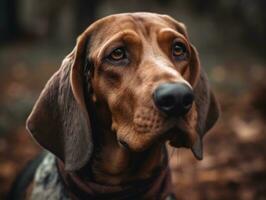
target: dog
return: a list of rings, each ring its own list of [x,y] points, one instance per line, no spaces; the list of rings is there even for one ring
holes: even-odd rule
[[[105,17],[93,23],[78,37],[76,45],[72,52],[64,59],[60,68],[47,83],[39,97],[26,123],[27,129],[32,136],[47,152],[36,170],[30,195],[31,199],[175,199],[175,191],[171,183],[171,175],[169,170],[166,143],[175,148],[185,147],[191,149],[196,158],[200,160],[203,158],[202,141],[203,137],[210,128],[214,126],[219,116],[219,108],[216,98],[211,90],[205,73],[200,64],[197,50],[190,42],[186,28],[184,24],[175,20],[169,16],[152,13],[138,13],[117,14]]]

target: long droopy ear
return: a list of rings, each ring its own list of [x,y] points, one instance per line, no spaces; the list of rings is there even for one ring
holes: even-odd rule
[[[199,69],[197,70],[199,74],[196,79],[193,87],[197,114],[197,120],[196,129],[197,135],[196,140],[194,144],[191,149],[196,158],[200,160],[203,158],[203,137],[207,132],[210,128],[212,128],[218,119],[220,111],[218,103],[211,89],[210,88],[208,80],[206,75],[203,69],[200,65],[199,57],[196,48],[191,45],[192,53],[191,65],[190,68],[193,69]]]
[[[28,130],[36,141],[43,147],[51,152],[63,161],[65,165],[65,169],[69,171],[74,171],[83,167],[89,160],[93,150],[93,146],[90,121],[84,98],[83,78],[82,75],[84,60],[87,34],[83,34],[78,39],[77,44],[73,51],[64,59],[60,68],[49,80],[41,93],[31,113],[27,120],[26,125]]]

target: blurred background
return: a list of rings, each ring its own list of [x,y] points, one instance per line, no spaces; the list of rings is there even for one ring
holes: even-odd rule
[[[155,0],[118,0],[114,1],[108,0],[48,0],[44,1],[36,0],[0,0],[0,199],[5,199],[7,191],[15,177],[27,162],[41,150],[25,131],[25,120],[44,85],[51,75],[57,70],[62,60],[74,47],[76,38],[92,21],[107,15],[121,12],[148,11],[161,13],[170,15],[186,24],[191,40],[199,51],[202,65],[207,72],[213,89],[221,105],[222,115],[217,125],[205,138],[205,157],[203,161],[196,161],[189,150],[176,150],[171,156],[171,166],[175,172],[173,177],[176,187],[176,193],[180,200],[262,200],[266,199],[266,103],[266,58],[265,54],[266,38],[266,1],[260,0]]]

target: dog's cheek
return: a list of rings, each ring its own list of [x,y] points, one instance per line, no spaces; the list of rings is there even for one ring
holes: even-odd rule
[[[117,131],[120,126],[122,126],[131,125],[133,120],[134,106],[133,108],[134,102],[134,97],[132,92],[128,89],[124,89],[120,88],[119,90],[113,90],[113,91],[109,93],[108,99],[107,99],[109,107],[111,111],[112,117],[112,129]]]
[[[134,122],[134,130],[139,133],[159,133],[162,128],[165,121],[165,119],[161,117],[159,113],[152,107],[141,107],[137,109],[134,115],[133,124]]]

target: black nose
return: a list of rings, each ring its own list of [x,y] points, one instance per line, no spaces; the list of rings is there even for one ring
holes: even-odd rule
[[[193,92],[192,89],[185,84],[181,83],[166,83],[159,85],[155,90],[153,96],[155,104],[158,109],[164,113],[168,115],[177,116],[185,115],[190,109],[194,100]]]

